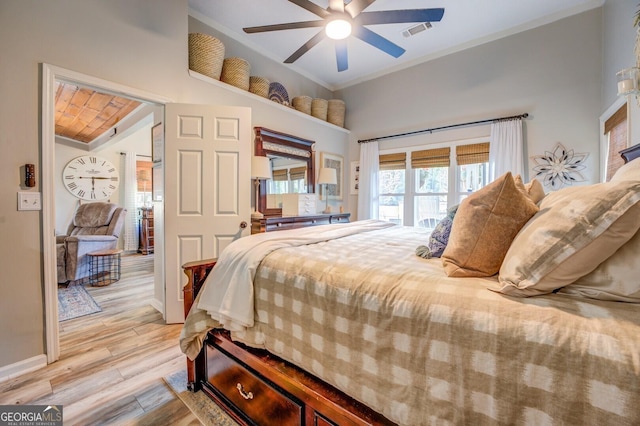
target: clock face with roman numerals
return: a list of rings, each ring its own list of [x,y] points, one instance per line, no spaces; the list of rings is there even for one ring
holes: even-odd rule
[[[66,165],[63,171],[63,180],[65,188],[73,195],[83,200],[95,201],[108,199],[117,188],[119,184],[119,175],[117,170],[113,164],[107,160],[93,155],[85,155],[74,158]]]

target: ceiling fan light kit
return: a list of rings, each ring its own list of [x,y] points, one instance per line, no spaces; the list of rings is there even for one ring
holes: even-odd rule
[[[365,12],[363,11],[377,0],[352,0],[346,3],[342,0],[329,0],[329,6],[326,10],[310,0],[288,0],[292,3],[318,16],[322,20],[307,21],[249,27],[242,28],[248,34],[304,28],[324,27],[324,30],[317,33],[284,61],[284,63],[293,63],[312,48],[326,38],[335,40],[336,63],[338,72],[348,70],[348,58],[346,38],[352,35],[370,45],[396,58],[404,53],[405,49],[368,28],[369,25],[408,23],[425,23],[423,29],[430,28],[432,22],[440,22],[444,14],[444,8],[394,10]]]
[[[326,24],[325,31],[326,35],[330,38],[336,40],[342,40],[346,38],[351,35],[352,29],[352,25],[348,20],[339,18],[330,21]]]

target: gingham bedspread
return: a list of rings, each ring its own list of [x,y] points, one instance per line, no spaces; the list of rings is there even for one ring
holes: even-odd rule
[[[255,326],[242,333],[232,333],[233,338],[251,346],[262,347],[316,375],[401,425],[439,424],[529,424],[640,425],[640,305],[590,300],[560,295],[541,296],[527,299],[511,298],[485,289],[493,279],[446,277],[439,259],[424,260],[414,254],[415,248],[427,240],[428,235],[412,228],[395,227],[305,246],[280,249],[268,255],[259,266],[255,280]],[[188,356],[187,342],[201,342],[204,330],[219,326],[201,310],[188,315],[180,342]]]

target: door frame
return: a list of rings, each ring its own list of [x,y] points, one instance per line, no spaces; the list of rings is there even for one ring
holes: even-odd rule
[[[58,312],[55,233],[55,81],[59,80],[82,85],[146,102],[164,105],[173,101],[166,97],[52,65],[45,63],[41,63],[42,88],[41,99],[41,172],[42,211],[41,224],[43,256],[44,306],[47,363],[51,363],[57,360],[60,354],[58,316]]]

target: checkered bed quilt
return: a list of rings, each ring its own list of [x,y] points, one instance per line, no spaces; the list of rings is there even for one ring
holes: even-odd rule
[[[309,371],[397,423],[405,425],[438,424],[610,424],[640,424],[640,306],[555,295],[525,299],[507,297],[486,289],[494,279],[446,277],[439,259],[424,260],[414,254],[415,248],[426,241],[428,235],[413,228],[393,227],[314,244],[276,250],[263,259],[255,278],[255,327],[231,334],[234,339],[251,346],[261,347]],[[202,341],[204,331],[218,325],[196,308],[186,320],[181,343],[184,351],[191,340]]]

